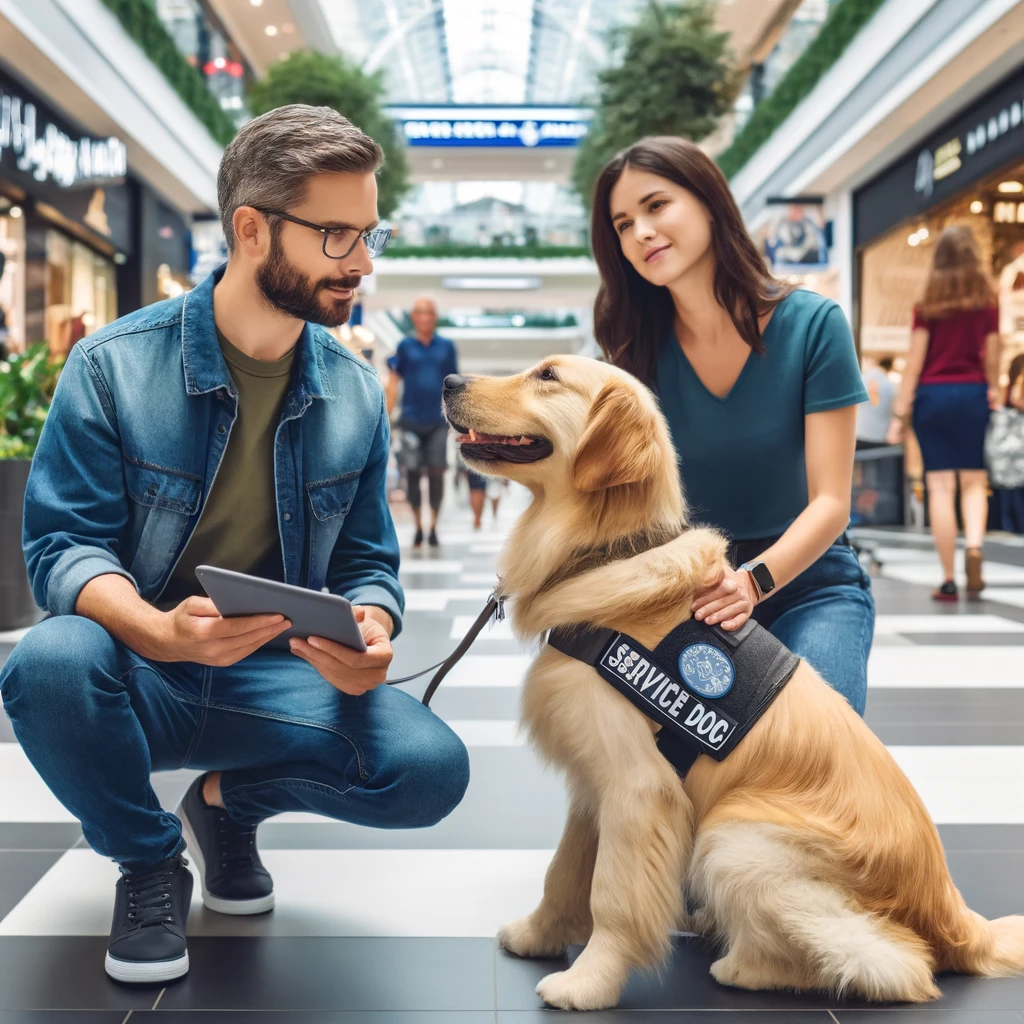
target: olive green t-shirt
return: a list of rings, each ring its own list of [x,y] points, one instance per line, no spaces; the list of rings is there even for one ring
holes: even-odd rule
[[[280,580],[283,575],[277,514],[274,463],[275,436],[290,381],[294,350],[275,362],[254,359],[234,347],[218,328],[216,336],[238,393],[237,416],[208,498],[195,529],[156,605],[161,610],[170,610],[189,596],[205,594],[195,574],[196,566],[205,564]]]

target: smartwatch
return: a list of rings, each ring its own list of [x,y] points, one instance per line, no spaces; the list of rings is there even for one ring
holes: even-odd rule
[[[738,569],[748,571],[753,580],[760,599],[766,596],[775,589],[775,581],[766,564],[762,561],[743,563]]]

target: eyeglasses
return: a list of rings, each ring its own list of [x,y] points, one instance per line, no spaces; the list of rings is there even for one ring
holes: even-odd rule
[[[382,254],[391,236],[391,228],[373,228],[361,231],[351,227],[325,227],[299,218],[280,210],[255,208],[265,215],[273,215],[319,232],[323,235],[323,254],[334,261],[348,257],[354,250],[361,238],[365,242],[368,254],[372,259]]]

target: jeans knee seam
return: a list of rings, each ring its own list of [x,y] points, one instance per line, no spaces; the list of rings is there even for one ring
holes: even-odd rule
[[[222,790],[222,797],[228,798],[236,794],[268,786],[282,785],[297,788],[304,788],[323,792],[327,795],[338,797],[343,797],[353,789],[356,788],[354,784],[342,791],[328,785],[310,780],[290,777],[273,779],[262,782],[236,785]]]
[[[321,729],[339,737],[348,743],[356,754],[359,775],[365,782],[371,775],[366,771],[365,760],[362,752],[352,738],[334,727],[310,720],[287,716],[278,715],[257,709],[246,709],[210,702],[207,706],[212,709],[264,718],[269,720]]]

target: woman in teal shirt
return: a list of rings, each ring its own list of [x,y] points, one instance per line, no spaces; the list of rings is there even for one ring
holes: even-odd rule
[[[744,227],[739,210],[718,167],[695,145],[675,137],[645,138],[617,155],[603,170],[594,189],[592,243],[602,282],[595,308],[595,335],[607,358],[645,381],[659,396],[677,452],[691,519],[717,527],[730,537],[730,567],[720,582],[698,593],[693,605],[696,618],[735,631],[752,615],[795,653],[808,660],[862,715],[867,693],[867,661],[873,636],[874,604],[869,582],[845,533],[849,521],[857,405],[866,400],[851,332],[840,307],[815,293],[792,289],[773,279]]]

